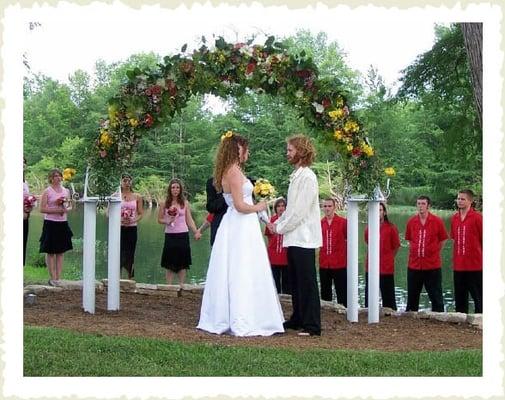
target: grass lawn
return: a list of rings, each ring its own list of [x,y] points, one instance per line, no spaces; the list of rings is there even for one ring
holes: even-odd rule
[[[24,285],[35,284],[47,284],[49,277],[48,273],[47,268],[43,267],[36,267],[29,265],[25,265],[23,271],[23,277]]]
[[[441,352],[391,352],[335,350],[296,350],[269,348],[230,347],[221,345],[193,344],[140,338],[118,337],[78,333],[61,329],[37,327],[24,327],[24,376],[31,376],[438,376],[482,376],[482,350],[465,350]]]
[[[49,277],[49,273],[46,267],[39,267],[27,264],[23,269],[23,281],[24,285],[37,284],[47,284]],[[69,265],[64,265],[61,279],[66,280],[78,280],[82,279],[80,272],[79,266]]]

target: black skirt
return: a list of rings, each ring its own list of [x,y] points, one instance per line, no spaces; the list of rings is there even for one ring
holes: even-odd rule
[[[27,244],[29,229],[29,220],[28,218],[23,220],[23,266],[25,265],[26,259],[26,252]]]
[[[165,233],[165,238],[163,251],[161,261],[161,267],[168,269],[174,272],[177,272],[183,269],[188,269],[192,262],[189,238],[189,232],[184,232],[182,233]]]
[[[58,254],[63,253],[69,250],[73,249],[71,238],[72,238],[73,234],[67,221],[58,221],[44,220],[41,237],[39,238],[40,246],[39,253]]]
[[[133,278],[134,273],[133,268],[137,239],[137,226],[121,226],[120,254],[120,263],[121,267],[126,269],[130,274]]]

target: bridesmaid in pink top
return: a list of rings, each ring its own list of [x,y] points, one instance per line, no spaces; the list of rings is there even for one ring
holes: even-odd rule
[[[61,184],[63,177],[61,171],[57,169],[53,169],[49,174],[49,181],[50,185],[45,189],[41,197],[40,211],[44,214],[44,222],[40,239],[40,253],[46,253],[46,264],[48,268],[50,279],[48,283],[53,286],[57,286],[60,282],[63,265],[63,256],[65,252],[73,248],[71,239],[73,235],[67,221],[67,213],[71,200],[69,190],[63,187]]]
[[[185,198],[183,186],[181,180],[174,178],[169,183],[165,202],[160,205],[158,213],[158,222],[165,225],[165,238],[163,251],[161,261],[161,266],[166,269],[166,278],[167,284],[172,284],[174,274],[177,274],[180,286],[184,284],[186,275],[186,271],[192,263],[189,236],[189,228],[193,232],[196,240],[200,238],[201,234],[198,230],[192,217],[189,203]]]
[[[120,252],[120,265],[128,272],[128,279],[134,279],[134,261],[137,239],[137,224],[143,216],[143,201],[141,195],[133,192],[132,185],[132,179],[131,175],[124,173],[121,180],[121,193],[122,197],[121,208],[121,229]]]

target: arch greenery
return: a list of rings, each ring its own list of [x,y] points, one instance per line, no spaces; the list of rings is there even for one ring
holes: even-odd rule
[[[340,87],[338,78],[319,78],[317,68],[312,59],[303,52],[291,55],[284,43],[271,36],[262,44],[252,44],[253,40],[243,43],[228,43],[221,37],[217,38],[213,46],[208,47],[203,36],[201,47],[188,54],[186,44],[182,48],[180,54],[165,57],[155,70],[141,70],[137,68],[127,72],[127,78],[117,94],[109,100],[108,116],[100,121],[100,130],[89,157],[89,163],[94,177],[93,184],[95,193],[102,197],[116,190],[119,174],[130,166],[138,140],[156,125],[167,123],[184,108],[192,95],[211,93],[218,96],[240,96],[249,90],[281,97],[299,111],[299,115],[320,134],[320,139],[342,156],[345,162],[344,177],[354,193],[371,193],[383,173],[379,160],[368,140],[364,128],[348,105],[344,90]]]

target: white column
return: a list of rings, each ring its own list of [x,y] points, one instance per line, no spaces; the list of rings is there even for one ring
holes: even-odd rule
[[[92,199],[86,199],[84,202],[84,215],[83,238],[83,290],[82,294],[83,298],[83,307],[84,311],[93,314],[95,313],[95,254],[96,232],[96,213],[97,201]]]
[[[350,200],[348,200],[347,207],[347,320],[351,322],[358,322],[358,202]]]
[[[121,202],[120,198],[111,198],[109,203],[108,240],[108,277],[107,300],[107,309],[110,311],[115,311],[119,310],[120,286],[120,226]]]
[[[380,254],[380,224],[379,201],[369,201],[368,204],[368,323],[379,323],[379,308],[380,270],[379,266]]]

